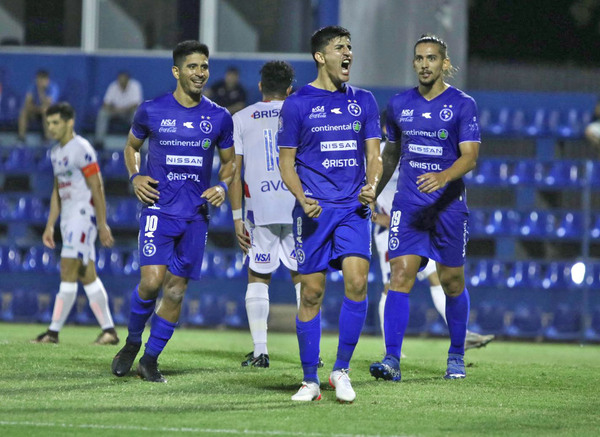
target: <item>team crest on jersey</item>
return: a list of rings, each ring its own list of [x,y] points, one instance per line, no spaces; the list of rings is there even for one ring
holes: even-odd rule
[[[440,111],[439,115],[441,120],[446,121],[446,122],[452,119],[453,116],[452,105],[444,105],[444,108]]]
[[[399,241],[397,237],[392,237],[389,241],[389,249],[391,250],[395,250],[397,249],[399,245]]]
[[[92,161],[92,156],[90,154],[86,153],[84,158],[87,163],[88,161],[88,163]]]
[[[361,129],[361,125],[362,126],[360,121],[354,121],[352,124],[353,131],[356,133],[359,133]]]
[[[212,124],[207,120],[202,120],[199,126],[202,132],[206,134],[210,133],[212,130]]]
[[[360,116],[360,115],[362,111],[360,105],[357,104],[356,100],[353,100],[352,102],[351,100],[347,108],[350,114],[356,117]]]
[[[297,249],[296,251],[296,255],[297,261],[299,264],[303,264],[305,260],[305,255],[302,249]]]
[[[144,255],[144,256],[149,257],[153,256],[156,252],[156,246],[152,243],[148,243],[143,246],[142,251]]]
[[[207,150],[211,145],[211,140],[208,138],[204,138],[201,143],[201,147],[205,150]]]

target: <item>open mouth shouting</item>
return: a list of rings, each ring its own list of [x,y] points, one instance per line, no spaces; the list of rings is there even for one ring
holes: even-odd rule
[[[342,71],[341,69],[342,74],[348,76],[350,71],[351,59],[344,59],[341,64],[341,65]]]

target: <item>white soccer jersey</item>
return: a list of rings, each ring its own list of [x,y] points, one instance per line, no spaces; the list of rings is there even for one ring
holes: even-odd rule
[[[289,191],[282,181],[279,169],[279,154],[276,138],[278,127],[278,118],[283,101],[271,101],[267,102],[258,102],[234,114],[233,118],[234,126],[234,143],[236,155],[243,155],[244,179],[247,186],[246,195],[246,217],[257,225],[280,224],[292,224],[292,212],[295,202],[295,198]]]
[[[86,183],[85,178],[99,172],[99,168],[95,151],[88,141],[77,135],[63,146],[56,144],[51,151],[51,159],[54,175],[57,179],[58,185],[58,191],[61,203],[61,209],[60,213],[61,223],[76,217],[93,217],[95,212],[92,202],[91,191]]]
[[[380,194],[377,199],[377,205],[380,211],[388,215],[390,215],[392,208],[393,200],[395,195],[399,173],[398,167],[396,168],[393,174],[387,184],[384,188]],[[386,143],[382,141],[381,144],[381,151],[382,153]]]

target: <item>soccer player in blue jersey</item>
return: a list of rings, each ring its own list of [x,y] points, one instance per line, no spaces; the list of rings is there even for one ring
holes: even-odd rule
[[[339,342],[336,360],[329,378],[339,402],[352,402],[356,396],[348,377],[349,363],[363,327],[367,309],[367,278],[371,253],[371,212],[369,205],[375,201],[375,191],[382,171],[379,153],[380,127],[377,104],[372,94],[365,90],[347,85],[353,57],[349,31],[341,27],[331,26],[316,30],[311,39],[311,50],[317,66],[317,78],[287,98],[282,107],[278,136],[281,175],[284,182],[296,199],[293,218],[297,262],[301,278],[301,300],[296,323],[300,354],[304,377],[301,387],[291,399],[295,401],[313,401],[321,398],[317,369],[319,360],[321,329],[320,309],[324,294],[327,268],[341,269],[344,275],[345,295],[339,318]]]
[[[150,335],[138,367],[138,373],[143,379],[153,382],[167,382],[158,368],[157,358],[171,337],[178,322],[182,302],[189,279],[199,279],[207,235],[208,219],[208,203],[218,207],[225,200],[229,184],[235,172],[232,118],[228,111],[203,96],[202,91],[209,77],[209,50],[207,46],[196,41],[183,41],[174,48],[172,73],[177,81],[176,91],[142,103],[136,112],[124,151],[125,161],[135,195],[144,205],[140,218],[139,245],[141,280],[132,293],[127,342],[112,361],[112,372],[120,377],[128,373],[140,348],[145,324],[153,312],[159,291],[163,289],[163,297],[152,320]],[[221,161],[218,184],[210,187],[214,148],[218,148]],[[146,138],[149,139],[147,166],[145,171],[140,170],[139,152]]]
[[[383,361],[371,364],[370,371],[374,377],[397,381],[401,380],[400,359],[402,342],[409,318],[409,295],[419,270],[425,267],[429,259],[435,260],[440,281],[446,297],[446,316],[451,342],[447,362],[446,379],[464,378],[466,374],[463,360],[470,301],[464,278],[465,255],[468,238],[468,215],[465,187],[461,177],[476,166],[480,143],[480,134],[476,104],[470,96],[446,83],[443,78],[454,71],[448,55],[446,43],[434,35],[426,34],[415,43],[413,64],[419,83],[417,87],[395,95],[388,104],[387,113],[388,142],[383,153],[384,171],[377,195],[382,190],[393,173],[400,158],[398,184],[391,211],[388,246],[391,269],[391,279],[384,314],[384,329],[386,352]]]

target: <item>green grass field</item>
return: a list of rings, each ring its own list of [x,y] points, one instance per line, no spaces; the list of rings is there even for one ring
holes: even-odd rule
[[[324,335],[321,347],[325,368],[321,370],[323,397],[320,402],[294,403],[289,398],[298,389],[302,377],[294,334],[274,334],[269,335],[270,369],[241,368],[239,363],[252,346],[247,332],[179,329],[160,358],[161,369],[168,380],[167,384],[147,383],[133,376],[118,378],[111,375],[110,362],[120,346],[96,346],[91,344],[99,328],[66,326],[62,333],[60,345],[30,344],[29,340],[46,328],[38,325],[0,324],[0,436],[57,436],[80,435],[92,436],[205,435],[325,436],[454,435],[569,435],[600,435],[600,347],[596,345],[581,347],[576,345],[493,342],[484,349],[467,351],[468,375],[465,380],[443,381],[448,341],[411,338],[405,340],[402,383],[376,381],[368,374],[369,363],[380,358],[383,346],[380,337],[363,336],[353,358],[351,378],[358,397],[353,404],[339,405],[327,381],[337,345],[337,335]]]

